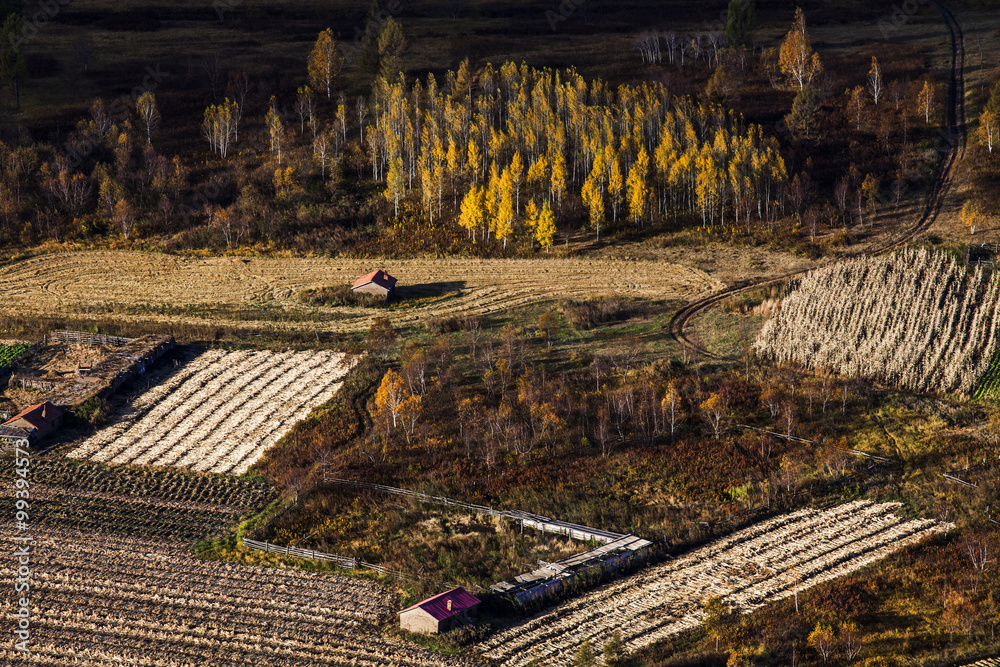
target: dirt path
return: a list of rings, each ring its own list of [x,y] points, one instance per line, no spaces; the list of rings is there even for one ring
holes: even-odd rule
[[[958,162],[964,152],[966,141],[964,67],[965,53],[963,32],[960,24],[949,9],[936,1],[932,2],[941,12],[950,34],[952,45],[952,59],[949,86],[949,106],[947,116],[948,132],[940,138],[938,149],[946,152],[937,172],[926,202],[916,223],[904,234],[891,242],[865,250],[857,255],[878,255],[902,248],[918,235],[926,231],[932,226],[950,194]],[[689,339],[684,331],[692,319],[700,313],[724,300],[741,293],[760,288],[783,283],[792,278],[806,274],[813,267],[768,279],[749,280],[689,304],[676,313],[669,323],[671,336],[681,344],[709,358],[723,358]]]
[[[82,316],[96,312],[124,320],[215,324],[228,318],[226,313],[261,308],[259,320],[252,314],[241,322],[249,326],[304,329],[335,332],[367,329],[374,316],[386,315],[398,324],[414,324],[429,318],[468,313],[485,313],[544,300],[611,294],[686,300],[699,298],[725,286],[702,270],[663,261],[578,259],[487,260],[470,259],[350,260],[319,258],[191,258],[168,255],[110,251],[89,251],[44,255],[0,268],[0,314]],[[296,296],[304,289],[352,283],[356,277],[381,266],[399,278],[401,288],[419,291],[423,298],[417,306],[389,311],[357,308],[319,308],[303,305]],[[266,317],[266,309],[284,311],[285,317]]]

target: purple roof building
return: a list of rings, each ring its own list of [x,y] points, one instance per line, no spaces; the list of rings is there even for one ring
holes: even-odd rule
[[[469,620],[478,609],[480,600],[460,587],[434,596],[416,604],[400,612],[400,627],[411,632],[426,634],[441,633]]]

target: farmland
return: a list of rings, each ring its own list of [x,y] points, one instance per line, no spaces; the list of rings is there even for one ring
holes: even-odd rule
[[[219,473],[242,474],[313,408],[329,400],[338,389],[342,378],[354,363],[341,354],[326,352],[235,352],[207,351],[184,365],[166,381],[138,397],[114,425],[105,428],[68,453],[70,457],[111,463],[162,466]]]
[[[131,252],[83,252],[46,255],[0,267],[1,315],[117,316],[118,320],[210,324],[237,318],[249,325],[264,325],[279,319],[277,326],[326,331],[365,331],[374,317],[385,312],[357,309],[307,307],[296,298],[303,290],[350,283],[380,262],[376,261],[309,258],[252,258],[220,257],[203,259]],[[438,296],[422,307],[388,314],[398,324],[414,324],[427,317],[441,317],[470,312],[487,313],[545,299],[605,292],[657,298],[690,298],[722,286],[702,270],[656,261],[550,259],[531,260],[426,259],[422,260],[394,260],[385,267],[401,280],[400,287]],[[615,276],[615,285],[609,285],[607,276]]]
[[[32,557],[32,665],[104,665],[121,661],[153,667],[182,664],[215,665],[398,665],[413,666],[459,664],[463,661],[441,658],[416,645],[377,635],[373,626],[394,616],[394,597],[378,584],[340,576],[198,561],[179,543],[35,527]],[[18,658],[8,643],[2,652],[4,663],[13,664]],[[13,585],[13,570],[4,568],[0,579],[9,590]],[[5,525],[0,533],[8,541],[15,533]]]
[[[33,517],[49,527],[100,531],[138,537],[165,538],[192,543],[208,535],[221,533],[232,528],[241,518],[258,511],[274,497],[273,491],[263,482],[227,477],[184,473],[166,470],[146,470],[45,456],[32,462],[30,481]],[[14,459],[10,456],[0,457],[0,473],[7,479],[14,479]],[[13,515],[15,499],[8,494],[0,497],[0,511]]]
[[[1,370],[9,366],[29,348],[29,345],[17,344],[15,345],[0,345],[0,370]]]
[[[969,272],[945,253],[909,250],[890,256],[854,260],[811,272],[782,304],[780,313],[765,324],[754,345],[758,355],[776,362],[791,361],[815,370],[828,368],[845,377],[859,375],[913,391],[936,391],[971,395],[992,362],[996,346],[1000,280],[980,269]]]
[[[893,512],[896,504],[859,501],[824,510],[803,510],[762,522],[634,576],[561,605],[486,640],[481,646],[486,656],[508,665],[524,665],[539,657],[545,665],[569,665],[585,640],[597,650],[609,641],[616,630],[620,632],[626,649],[634,650],[697,626],[704,621],[703,605],[707,597],[721,596],[741,610],[751,610],[868,565],[903,547],[946,529],[950,526],[926,520],[904,521]]]

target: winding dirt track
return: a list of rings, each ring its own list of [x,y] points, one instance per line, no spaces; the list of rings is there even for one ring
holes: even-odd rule
[[[939,166],[926,203],[920,217],[914,226],[897,239],[885,245],[860,254],[869,255],[881,255],[901,248],[933,224],[951,187],[958,158],[964,153],[966,142],[964,76],[964,38],[961,26],[950,10],[934,0],[946,23],[952,40],[952,62],[949,89],[948,130],[939,136],[937,149],[946,153]],[[712,295],[688,304],[676,313],[668,324],[671,336],[679,343],[708,358],[721,359],[725,357],[711,352],[687,338],[685,328],[696,315],[724,300],[748,291],[780,284],[806,273],[812,269],[808,269],[754,282],[747,282],[727,288]]]
[[[386,311],[356,308],[316,308],[303,305],[296,296],[303,289],[351,283],[359,276],[381,266],[400,279],[399,287],[416,291],[429,300],[416,308],[389,311],[388,316],[399,324],[415,323],[430,317],[489,312],[543,300],[616,293],[640,297],[691,300],[708,294],[724,286],[703,271],[666,262],[566,259],[496,260],[458,259],[426,259],[381,261],[314,258],[190,258],[169,255],[111,251],[90,251],[44,255],[0,268],[0,314],[76,316],[97,313],[115,314],[116,319],[215,324],[241,309],[245,325],[304,329],[335,332],[367,329],[375,315],[386,315]],[[247,308],[266,306],[287,311],[288,317],[246,317]]]

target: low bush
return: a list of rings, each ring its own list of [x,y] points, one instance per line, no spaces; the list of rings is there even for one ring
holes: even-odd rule
[[[560,311],[571,325],[577,330],[588,330],[599,324],[610,322],[632,319],[638,317],[648,317],[651,308],[648,303],[617,297],[606,297],[581,301],[566,301],[560,307]]]
[[[366,293],[356,292],[347,285],[340,285],[304,290],[299,294],[299,299],[305,303],[316,306],[349,306],[372,307],[384,307],[390,302],[386,299],[376,295]]]

